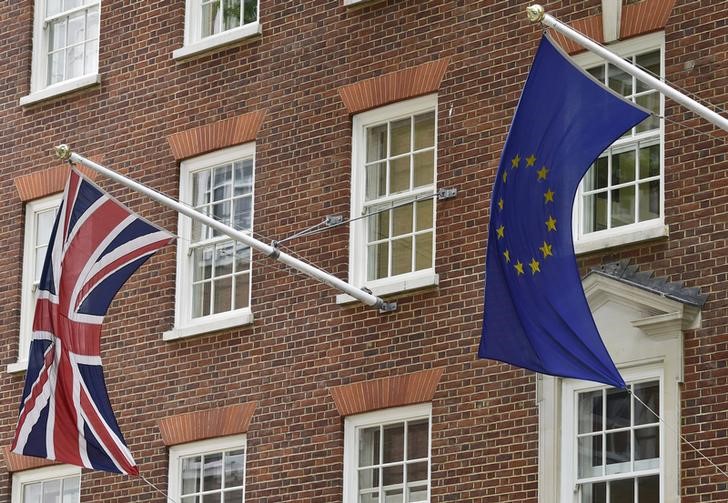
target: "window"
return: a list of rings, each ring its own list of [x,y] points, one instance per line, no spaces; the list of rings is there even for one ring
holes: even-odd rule
[[[435,225],[436,158],[437,130],[436,95],[431,95],[387,106],[354,116],[353,124],[352,201],[351,218],[367,216],[352,222],[350,279],[353,284],[367,287],[378,295],[436,284],[437,279],[434,271]]]
[[[54,503],[58,502],[69,503],[79,503],[80,497],[81,468],[68,465],[55,465],[47,467],[13,473],[12,481],[12,503]]]
[[[410,503],[430,501],[430,472],[431,404],[420,404],[349,416],[345,420],[344,503]]]
[[[261,29],[259,22],[259,0],[186,0],[186,23],[184,47],[173,52],[173,58],[182,58],[220,46],[226,45],[260,33]]]
[[[32,201],[26,204],[23,259],[23,274],[21,290],[21,304],[18,358],[17,363],[9,365],[8,370],[13,371],[24,370],[27,366],[28,353],[32,332],[32,326],[34,315],[36,292],[40,277],[47,248],[57,209],[61,200],[61,194]]]
[[[649,117],[618,139],[599,157],[583,179],[577,200],[578,222],[576,229],[577,252],[664,235],[663,208],[663,126],[657,117]],[[663,115],[664,103],[662,95],[610,63],[601,61],[596,62],[590,54],[575,58],[592,76],[620,95],[631,101],[648,109],[657,115]],[[659,77],[664,77],[663,49],[664,37],[661,33],[617,44],[612,49],[634,64]]]
[[[49,97],[68,92],[99,82],[98,73],[100,22],[100,0],[36,0],[35,7],[33,66],[31,82],[31,94],[21,99],[21,104],[29,104]]]
[[[565,408],[576,410],[576,415],[565,413],[563,431],[571,433],[565,440],[563,466],[576,465],[574,485],[575,500],[581,503],[656,503],[661,501],[661,447],[663,443],[662,428],[658,418],[650,410],[660,414],[661,400],[661,377],[655,373],[645,373],[640,377],[635,377],[628,384],[629,388],[647,407],[626,391],[608,387],[595,388],[583,383],[567,383],[565,393]]]
[[[250,312],[251,266],[251,249],[181,214],[179,220],[176,323],[174,329],[164,335],[166,340],[248,323],[252,320]],[[251,233],[253,224],[254,143],[226,149],[181,162],[180,199],[202,213],[238,230]]]
[[[230,503],[244,503],[246,438],[245,434],[218,438],[183,444],[171,447],[169,453],[169,494],[172,499],[180,503],[197,503],[201,501],[210,501]]]

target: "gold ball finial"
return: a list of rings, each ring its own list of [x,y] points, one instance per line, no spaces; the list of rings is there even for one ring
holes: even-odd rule
[[[534,4],[526,8],[528,20],[534,23],[540,22],[544,19],[545,13],[544,7],[538,4]]]
[[[66,161],[70,159],[72,152],[69,146],[65,144],[62,144],[56,147],[55,146],[55,151],[56,157],[63,161]]]

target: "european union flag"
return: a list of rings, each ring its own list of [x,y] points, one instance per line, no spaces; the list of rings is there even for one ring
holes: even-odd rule
[[[502,155],[493,190],[486,265],[485,312],[479,356],[498,360],[546,374],[595,381],[624,389],[625,383],[611,359],[599,335],[584,294],[574,252],[572,234],[572,207],[578,184],[593,162],[612,142],[648,116],[647,112],[613,93],[576,66],[544,35],[541,42],[519,102]]]

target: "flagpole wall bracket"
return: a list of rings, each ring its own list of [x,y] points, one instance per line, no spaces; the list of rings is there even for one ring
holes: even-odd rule
[[[380,313],[386,313],[395,312],[397,309],[397,302],[387,302],[381,299],[378,300],[376,307]]]
[[[526,8],[527,16],[530,22],[534,23],[538,23],[542,22],[545,16],[545,12],[544,7],[538,4],[534,4]]]
[[[72,152],[69,146],[65,144],[61,144],[55,148],[55,154],[57,158],[63,161],[69,161],[72,153]]]
[[[437,196],[438,200],[445,200],[453,198],[457,195],[457,188],[449,187],[451,188],[440,188],[438,191]]]

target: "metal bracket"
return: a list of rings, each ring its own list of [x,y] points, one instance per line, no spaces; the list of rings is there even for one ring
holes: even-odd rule
[[[341,215],[328,215],[325,217],[324,224],[328,227],[334,227],[342,224],[343,222],[343,216]]]
[[[457,195],[457,188],[451,187],[453,188],[439,188],[437,196],[438,200],[445,200],[453,198]]]
[[[380,313],[386,313],[393,312],[397,310],[397,302],[386,302],[382,300],[381,299],[379,303],[378,301],[376,308],[377,307]]]
[[[280,244],[279,242],[275,240],[271,242],[271,246],[273,247],[273,251],[269,254],[267,256],[272,259],[276,260],[280,257],[280,253],[279,248]]]

